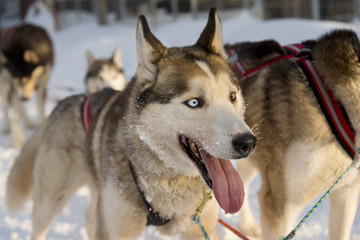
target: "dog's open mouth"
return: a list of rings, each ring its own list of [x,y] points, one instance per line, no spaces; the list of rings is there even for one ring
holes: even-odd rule
[[[213,190],[215,197],[221,208],[227,213],[235,213],[239,211],[244,201],[244,192],[242,180],[229,159],[216,158],[205,151],[199,144],[183,135],[179,135],[179,140],[182,147],[192,161],[195,163],[207,185]]]

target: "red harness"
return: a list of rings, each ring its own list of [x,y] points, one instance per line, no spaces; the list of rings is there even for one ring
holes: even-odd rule
[[[13,27],[9,27],[4,30],[1,36],[1,39],[0,50],[4,50],[5,48],[5,43],[8,33],[15,28],[17,27],[15,26],[11,26]]]
[[[90,106],[90,99],[88,98],[86,98],[82,105],[81,110],[82,116],[82,120],[85,132],[87,133],[89,128],[91,124]]]
[[[239,59],[237,53],[233,50],[227,52],[230,62],[240,77],[242,82],[247,80],[255,76],[264,68],[280,60],[289,59],[297,63],[304,73],[308,80],[309,84],[315,95],[333,133],[337,140],[349,156],[354,159],[356,151],[355,144],[355,132],[352,127],[346,112],[341,103],[336,99],[334,95],[325,84],[323,78],[319,75],[311,58],[311,48],[300,44],[292,44],[283,47],[287,52],[287,54],[281,56],[273,59],[261,65],[249,70],[245,68]]]

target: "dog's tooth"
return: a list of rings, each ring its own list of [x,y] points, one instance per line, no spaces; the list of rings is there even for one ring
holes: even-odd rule
[[[190,143],[189,141],[189,145],[191,149],[191,150],[195,151],[193,150],[197,150],[195,142],[191,141]]]

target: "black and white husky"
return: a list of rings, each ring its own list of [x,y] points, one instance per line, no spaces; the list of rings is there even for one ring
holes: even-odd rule
[[[10,133],[12,138],[11,142],[11,146],[16,147],[21,146],[25,139],[21,122],[22,118],[29,129],[35,126],[28,117],[25,111],[23,101],[28,100],[36,90],[36,94],[38,109],[38,122],[44,121],[45,115],[45,105],[47,84],[54,61],[54,52],[52,42],[49,35],[44,28],[29,24],[23,24],[11,27],[2,31],[1,38],[0,65],[0,94],[4,115],[4,124],[3,133]]]

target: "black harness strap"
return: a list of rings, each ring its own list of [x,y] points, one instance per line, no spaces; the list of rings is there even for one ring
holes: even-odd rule
[[[137,188],[144,203],[148,210],[147,221],[147,225],[162,226],[168,223],[171,219],[165,219],[160,216],[159,212],[156,212],[148,201],[147,201],[143,192],[140,188],[138,184],[137,178],[132,164],[130,160],[129,162],[130,170]],[[81,106],[81,110],[82,120],[85,132],[87,133],[89,127],[91,123],[90,109],[89,98],[88,99],[87,97]]]
[[[138,184],[137,178],[132,164],[130,160],[129,162],[130,170],[137,188],[144,203],[148,210],[147,221],[147,226],[151,225],[156,226],[162,226],[168,223],[171,219],[172,218],[166,219],[162,218],[159,213],[160,212],[155,211],[154,209],[148,201],[147,201],[143,191],[140,188]]]

